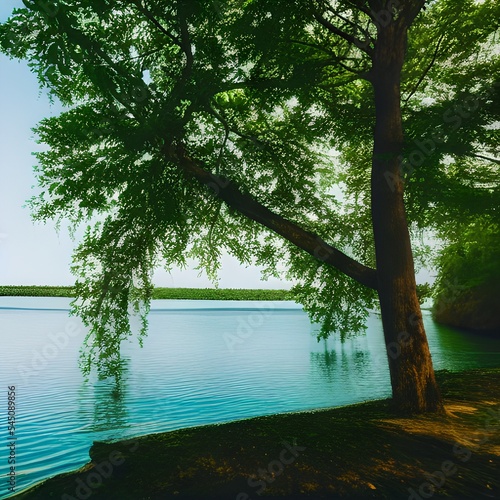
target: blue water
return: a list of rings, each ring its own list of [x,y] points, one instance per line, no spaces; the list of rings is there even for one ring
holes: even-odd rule
[[[317,329],[298,305],[290,302],[168,301],[155,301],[149,318],[149,333],[141,350],[133,338],[123,348],[125,363],[122,381],[83,380],[77,361],[85,330],[80,321],[68,315],[69,298],[17,298],[1,297],[0,302],[0,339],[2,344],[0,417],[5,421],[8,386],[16,386],[16,452],[17,492],[53,475],[80,467],[89,460],[88,451],[93,441],[120,438],[273,413],[342,405],[390,396],[390,384],[380,319],[375,313],[368,318],[367,333],[341,342],[337,338],[316,342]],[[423,313],[435,368],[455,370],[500,365],[500,341],[436,326],[428,313]],[[7,497],[7,468],[8,438],[4,424],[0,432],[0,497]]]

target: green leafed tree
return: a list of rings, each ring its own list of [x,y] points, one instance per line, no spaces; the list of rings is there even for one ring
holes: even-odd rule
[[[447,232],[454,228],[453,233],[448,235],[446,246],[441,250],[438,257],[439,271],[434,292],[435,296],[433,315],[436,320],[445,324],[479,332],[500,333],[500,224],[491,216],[476,216],[468,223],[456,221]]]
[[[83,358],[86,369],[97,363],[103,374],[113,373],[120,364],[120,343],[131,334],[130,314],[135,308],[145,332],[153,269],[158,265],[183,266],[190,257],[215,278],[222,251],[264,268],[264,274],[295,280],[294,293],[314,321],[321,323],[320,336],[353,334],[363,328],[368,308],[380,304],[395,407],[402,412],[441,412],[443,408],[433,369],[416,291],[412,244],[424,229],[435,229],[465,209],[498,216],[498,153],[499,53],[496,45],[500,7],[497,1],[412,0],[27,0],[0,29],[1,48],[12,57],[27,59],[42,84],[68,108],[59,116],[43,120],[35,130],[47,150],[38,154],[37,170],[41,194],[31,200],[34,217],[89,224],[86,235],[74,255],[77,297],[73,307],[90,329]]]

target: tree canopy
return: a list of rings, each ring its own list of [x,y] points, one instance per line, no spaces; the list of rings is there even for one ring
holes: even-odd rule
[[[67,109],[59,116],[44,119],[35,127],[40,141],[49,147],[37,155],[40,193],[30,201],[34,217],[89,225],[74,257],[77,297],[73,307],[90,329],[84,359],[88,370],[95,361],[107,375],[120,364],[119,346],[130,334],[130,304],[140,316],[144,334],[155,266],[184,266],[191,257],[215,280],[223,250],[243,263],[263,266],[265,276],[285,277],[296,282],[293,292],[314,321],[321,323],[321,337],[336,332],[344,336],[362,329],[369,308],[376,306],[376,267],[371,214],[371,173],[375,112],[372,62],[385,27],[406,17],[410,26],[401,81],[401,108],[404,131],[404,145],[399,175],[387,171],[388,186],[403,184],[409,229],[416,244],[424,230],[445,236],[449,221],[489,217],[498,221],[499,182],[500,54],[498,47],[500,4],[493,0],[384,1],[380,0],[131,0],[24,0],[25,8],[19,9],[0,28],[0,49],[12,57],[27,59],[40,81]]]
[[[447,238],[445,246],[438,252],[438,266],[439,272],[434,289],[433,315],[436,320],[445,324],[479,332],[498,332],[500,328],[498,310],[500,303],[500,224],[491,217],[478,217],[471,222],[452,225],[456,232]]]

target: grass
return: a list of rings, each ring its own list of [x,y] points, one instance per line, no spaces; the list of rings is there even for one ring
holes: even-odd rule
[[[174,288],[156,287],[153,292],[153,299],[190,300],[251,300],[274,301],[293,300],[291,292],[287,290],[263,289],[234,289],[194,288]],[[42,297],[74,297],[74,289],[70,286],[33,286],[0,286],[0,296],[19,296]],[[421,295],[419,285],[416,290],[420,298]]]
[[[500,454],[500,368],[455,373],[437,372],[448,414],[443,416],[423,416],[401,418],[392,413],[389,399],[331,409],[275,415],[150,435],[131,440],[108,443],[95,442],[90,450],[91,462],[77,471],[57,476],[13,498],[17,500],[68,499],[88,497],[92,500],[135,499],[187,499],[248,500],[260,498],[303,498],[326,499],[354,498],[406,499],[432,498],[465,499],[500,498],[499,458]]]
[[[67,286],[0,286],[0,296],[17,296],[40,297],[70,297],[74,296],[73,291],[73,287]]]
[[[153,290],[153,299],[218,300],[263,300],[273,301],[292,300],[290,293],[286,290],[243,289],[227,289],[173,288],[164,288],[160,287]],[[74,292],[73,287],[67,286],[0,286],[0,296],[18,296],[41,297],[74,297]]]
[[[208,289],[186,288],[154,288],[153,295],[153,299],[182,299],[205,300],[252,300],[273,301],[292,300],[290,293],[286,290],[244,289]]]

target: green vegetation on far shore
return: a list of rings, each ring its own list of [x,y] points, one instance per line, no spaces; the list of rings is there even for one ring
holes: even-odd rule
[[[8,286],[0,286],[0,296],[12,296],[41,297],[74,297],[73,287],[69,286],[20,286],[10,285]]]
[[[408,499],[439,498],[459,499],[500,498],[500,480],[498,468],[500,456],[500,368],[455,373],[443,371],[436,374],[444,397],[447,416],[423,415],[404,419],[391,411],[390,400],[373,401],[337,408],[273,415],[220,424],[189,428],[116,442],[94,442],[89,452],[91,461],[77,471],[59,475],[15,496],[15,500],[33,500],[87,498],[94,500],[199,499],[207,500],[304,499]]]
[[[273,301],[294,300],[292,294],[289,290],[279,289],[253,289],[203,288],[174,288],[158,287],[153,289],[153,299],[190,300],[268,300]],[[0,296],[18,296],[41,297],[75,297],[73,286],[43,286],[37,285],[25,286],[9,285],[7,286],[0,286]],[[417,285],[417,292],[421,302],[430,295],[430,287],[427,283],[423,285]]]
[[[170,288],[158,287],[153,290],[153,299],[213,300],[267,300],[272,301],[293,300],[290,292],[286,290],[262,289],[240,289],[188,288]],[[74,288],[70,286],[0,286],[0,296],[18,296],[41,297],[74,297]]]

